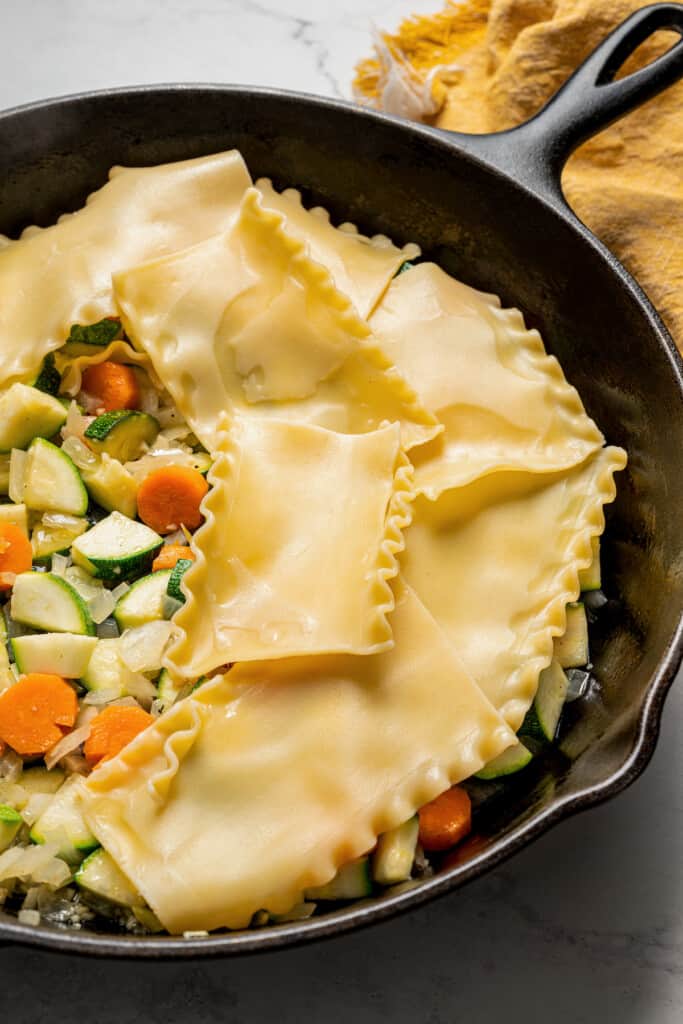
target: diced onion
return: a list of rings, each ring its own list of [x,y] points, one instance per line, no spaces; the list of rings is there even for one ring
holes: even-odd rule
[[[4,754],[0,755],[0,780],[13,783],[18,781],[23,771],[23,762],[20,756],[14,751],[8,747]]]
[[[81,444],[84,433],[88,426],[92,421],[93,417],[83,416],[76,402],[72,400],[67,413],[67,417],[61,432],[65,443],[73,439],[79,440]],[[72,453],[71,449],[65,449],[78,466],[78,464]]]
[[[103,639],[110,639],[117,638],[119,635],[118,625],[114,619],[107,617],[102,622],[97,624],[97,637]]]
[[[122,634],[120,646],[120,654],[124,664],[134,672],[150,672],[160,670],[162,666],[162,659],[164,650],[170,638],[173,627],[170,622],[160,621],[153,621],[137,627],[130,628]]]
[[[69,436],[63,442],[62,449],[72,460],[79,469],[95,468],[99,460],[98,456],[89,448],[77,436]]]
[[[40,924],[41,916],[39,911],[32,909],[21,909],[18,913],[17,917],[20,924],[23,924],[31,926],[36,926]]]
[[[129,695],[137,700],[145,709],[149,709],[153,700],[156,695],[156,689],[153,683],[145,676],[137,672],[135,672],[126,678],[125,685]]]
[[[96,624],[100,624],[111,615],[116,605],[116,601],[111,591],[104,588],[100,588],[97,593],[87,600],[88,609],[93,620]]]
[[[0,855],[0,880],[15,878],[32,880],[33,882],[47,884],[57,889],[71,879],[71,873],[65,862],[56,857],[58,849],[55,843],[33,845],[28,847],[17,846],[11,847]]]
[[[112,589],[111,594],[115,601],[118,601],[130,588],[130,584],[123,582]]]
[[[29,798],[21,813],[25,823],[31,827],[46,810],[53,798],[52,794],[40,793],[33,793]]]
[[[62,513],[47,512],[42,515],[42,523],[47,527],[58,529],[71,530],[77,530],[81,529],[84,523],[84,518]]]
[[[25,806],[28,800],[29,794],[23,787],[15,782],[9,782],[0,779],[0,804],[8,805],[16,809],[19,809]]]
[[[64,577],[67,569],[71,563],[71,558],[58,553],[52,554],[51,563],[51,571],[53,575]]]
[[[183,545],[187,541],[181,528],[173,533],[165,536],[164,541],[164,545]]]
[[[107,704],[117,699],[120,691],[114,689],[93,691],[86,694],[82,701],[84,705],[99,707]]]
[[[66,570],[65,575],[66,580],[72,585],[83,599],[88,602],[104,589],[103,583],[98,579],[92,576],[79,566],[72,565]]]
[[[45,763],[48,770],[52,769],[60,760],[68,754],[77,749],[85,742],[90,734],[91,726],[89,722],[77,728],[67,734],[52,747],[45,755]]]
[[[165,619],[171,619],[176,612],[183,606],[183,602],[167,594],[164,594],[162,600],[162,611]]]

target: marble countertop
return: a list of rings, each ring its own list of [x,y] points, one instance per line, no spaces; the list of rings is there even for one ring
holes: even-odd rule
[[[80,960],[13,948],[0,949],[0,972],[7,1015],[12,1024],[42,1024],[51,1020],[105,1024],[190,1024],[277,1019],[280,1024],[403,1021],[484,1024],[502,1019],[517,1024],[548,1018],[557,1024],[679,1024],[683,1017],[683,799],[681,795],[683,691],[675,686],[666,705],[660,744],[650,767],[632,788],[613,802],[568,821],[492,874],[445,899],[391,923],[320,945],[256,958],[198,964],[143,964]],[[406,13],[434,10],[441,0],[238,0],[38,0],[3,0],[1,5],[2,59],[0,106],[7,107],[47,96],[101,87],[161,81],[218,81],[280,86],[348,98],[354,61],[369,50],[371,21],[390,28]]]

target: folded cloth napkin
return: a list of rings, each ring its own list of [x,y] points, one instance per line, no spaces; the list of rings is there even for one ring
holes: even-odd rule
[[[407,19],[395,34],[377,35],[376,57],[359,63],[354,88],[356,97],[365,104],[455,130],[478,133],[507,129],[530,118],[611,30],[646,3],[635,0],[462,0],[431,16]],[[580,147],[567,164],[563,178],[564,194],[580,218],[609,246],[644,287],[683,351],[683,82],[666,91]],[[680,39],[676,33],[660,32],[635,52],[620,73],[620,77],[648,63]]]

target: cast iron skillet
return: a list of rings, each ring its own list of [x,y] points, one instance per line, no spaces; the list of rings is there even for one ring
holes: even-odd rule
[[[610,442],[624,445],[630,456],[628,472],[620,474],[618,499],[610,511],[604,550],[606,590],[611,600],[592,633],[596,686],[566,713],[559,746],[478,808],[475,839],[460,852],[460,860],[418,887],[300,923],[203,939],[136,937],[24,927],[6,915],[0,918],[0,938],[61,950],[118,956],[185,957],[269,949],[335,934],[392,916],[479,876],[569,814],[618,793],[642,772],[655,747],[663,701],[682,657],[683,566],[681,556],[681,509],[683,505],[683,366],[671,340],[643,293],[610,253],[580,224],[564,202],[559,182],[562,166],[575,145],[683,76],[683,40],[652,65],[621,81],[612,81],[621,65],[640,43],[661,27],[683,32],[683,5],[661,4],[636,13],[597,50],[537,117],[514,131],[483,137],[448,134],[327,100],[276,91],[199,85],[116,90],[38,103],[0,115],[0,230],[11,235],[30,223],[49,224],[64,210],[76,209],[104,180],[111,164],[153,164],[239,147],[254,175],[269,175],[279,185],[303,185],[307,199],[328,206],[335,221],[353,220],[368,232],[382,231],[399,241],[415,240],[449,272],[520,307],[540,330]]]

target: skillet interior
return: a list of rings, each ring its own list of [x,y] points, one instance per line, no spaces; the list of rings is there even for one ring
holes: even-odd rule
[[[630,456],[629,469],[618,477],[618,501],[609,510],[604,556],[605,589],[612,600],[592,636],[597,685],[587,699],[569,706],[558,748],[480,808],[477,827],[483,838],[458,863],[418,889],[297,925],[197,941],[162,938],[141,939],[24,928],[0,914],[0,937],[104,954],[161,956],[236,951],[304,940],[384,917],[481,873],[560,817],[622,788],[642,770],[653,750],[662,701],[677,666],[683,589],[679,512],[683,502],[683,419],[681,412],[680,361],[651,309],[621,267],[571,219],[435,133],[337,103],[263,90],[181,86],[105,93],[39,104],[0,116],[0,231],[12,235],[29,223],[50,224],[62,212],[80,207],[88,193],[103,184],[111,164],[152,164],[239,147],[254,176],[268,175],[279,185],[302,185],[307,201],[326,205],[335,221],[353,220],[366,232],[383,232],[400,242],[414,240],[445,269],[470,284],[500,294],[505,304],[518,305],[541,333],[610,442],[625,446]]]

